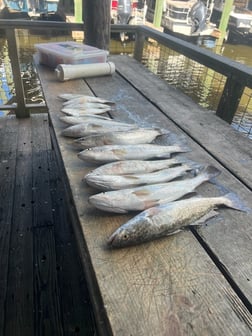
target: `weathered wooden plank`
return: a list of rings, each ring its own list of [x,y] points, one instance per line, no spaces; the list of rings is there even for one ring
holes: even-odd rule
[[[12,218],[10,245],[7,295],[5,309],[5,335],[23,335],[24,332],[27,336],[33,335],[33,249],[32,226],[32,171],[31,167],[32,153],[32,148],[31,119],[19,119],[16,131],[18,135],[16,167],[14,174],[15,178],[15,194]],[[13,140],[9,138],[10,143]]]
[[[219,118],[212,112],[200,107],[189,98],[174,87],[168,86],[166,82],[160,79],[155,75],[147,70],[140,64],[136,61],[125,56],[116,56],[116,58],[111,57],[111,61],[116,60],[116,66],[118,71],[134,86],[145,96],[158,107],[194,140],[210,153],[251,189],[252,187],[252,181],[251,168],[252,164],[251,149],[251,143],[238,132],[231,127],[227,127],[227,123]],[[119,95],[116,90],[113,96]],[[234,144],[236,149],[234,151]]]
[[[34,335],[41,335],[41,334],[53,336],[63,335],[63,330],[61,322],[61,314],[59,300],[59,294],[57,282],[56,267],[55,247],[54,236],[54,227],[36,227],[34,230],[34,263],[35,267],[34,272],[34,320],[35,326]]]
[[[33,221],[34,247],[34,303],[35,335],[40,335],[43,329],[45,335],[63,335],[63,330],[61,322],[62,319],[59,298],[59,292],[57,280],[56,266],[56,259],[54,233],[52,210],[52,205],[50,191],[50,181],[48,159],[48,150],[42,150],[33,152]]]
[[[65,191],[62,179],[59,172],[59,168],[57,165],[55,153],[51,151],[49,157],[50,190],[51,190],[55,239],[55,248],[57,265],[58,281],[59,289],[61,293],[60,298],[62,313],[64,334],[69,335],[77,335],[75,334],[91,335],[95,335],[93,317],[89,295],[85,278],[77,248],[75,237],[71,225],[70,227],[71,219],[68,212],[68,207],[64,195]]]
[[[48,115],[47,113],[41,114],[43,113],[35,115],[37,114],[32,115],[31,119],[32,125],[31,130],[32,128],[33,136],[32,145],[34,150],[42,150],[51,149],[51,141],[49,129],[49,122]]]
[[[48,126],[48,120],[47,115],[41,115],[39,116],[34,116],[32,120],[32,130],[33,139],[32,144],[33,150],[32,163],[33,185],[32,191],[33,215],[34,253],[34,312],[35,326],[34,335],[40,335],[42,329],[46,335],[63,335],[63,328],[61,323],[62,319],[60,305],[58,282],[57,282],[55,242],[54,235],[53,219],[52,208],[53,210],[50,187],[50,172],[49,159],[51,159],[49,146],[51,148]]]
[[[32,220],[32,208],[33,204],[32,195],[32,147],[37,148],[36,143],[46,144],[48,137],[43,126],[44,120],[43,116],[36,115],[34,123],[32,117],[28,119],[20,119],[18,122],[18,142],[17,146],[18,152],[16,172],[15,199],[13,210],[13,217],[11,234],[10,257],[8,277],[8,289],[6,303],[6,335],[23,335],[24,332],[27,335],[34,335],[34,325],[33,318],[34,314],[33,305],[33,243]],[[9,142],[13,141],[9,138]]]
[[[84,175],[90,170],[90,166],[76,159],[76,154],[71,145],[71,140],[62,138],[60,132],[64,126],[59,120],[61,103],[54,99],[58,92],[66,92],[69,87],[76,88],[80,93],[79,81],[73,81],[71,85],[67,83],[58,83],[52,79],[52,74],[44,68],[40,74],[50,113],[60,149],[79,218],[83,235],[76,236],[80,245],[87,246],[86,254],[90,254],[91,262],[86,265],[92,269],[99,286],[99,292],[114,335],[173,335],[177,334],[214,335],[246,335],[250,334],[251,317],[248,311],[209,257],[190,232],[184,232],[176,236],[132,248],[112,251],[106,248],[106,240],[113,230],[132,216],[114,215],[96,210],[88,204],[88,198],[94,191],[81,182]],[[113,115],[120,120],[127,119],[152,124],[152,118],[166,128],[178,132],[174,124],[157,109],[139,94],[133,94],[128,84],[120,82],[117,75],[112,78],[108,77],[92,82],[91,86],[95,94],[109,98],[116,98],[118,108]],[[189,139],[189,143],[193,150],[192,158],[200,162],[207,163],[214,162],[219,166],[212,158]],[[238,221],[242,223],[245,217],[230,210],[221,213],[225,223]],[[215,186],[208,184],[200,189],[203,194],[219,194]],[[230,175],[224,170],[225,182],[230,179]],[[115,93],[107,96],[110,89]],[[138,112],[144,109],[145,115]],[[83,93],[87,93],[87,89],[83,88]],[[50,92],[54,93],[53,97]],[[134,105],[135,109],[131,110]]]
[[[14,157],[12,151],[11,153],[0,151],[0,190],[1,188],[0,197],[0,270],[1,268],[0,277],[0,334],[3,334],[5,314],[5,303],[7,292],[8,266],[9,256],[9,247],[11,227],[12,214],[13,202],[13,192],[14,188],[15,176],[16,161]],[[0,135],[2,132],[0,130]]]
[[[32,191],[31,186],[32,182],[31,165],[31,153],[28,155],[19,154],[17,161],[15,195],[11,233],[11,237],[9,257],[8,287],[5,310],[5,335],[22,335],[33,336],[33,260],[33,244],[31,200],[32,200]]]
[[[15,153],[17,148],[17,140],[18,134],[16,131],[16,127],[18,124],[18,120],[14,117],[16,116],[7,116],[0,118],[0,136],[1,142],[0,147],[0,151],[3,151],[11,153],[13,152],[15,157]],[[12,139],[12,141],[9,140]]]

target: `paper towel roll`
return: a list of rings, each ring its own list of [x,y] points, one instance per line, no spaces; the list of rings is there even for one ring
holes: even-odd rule
[[[103,63],[81,64],[76,65],[68,64],[60,64],[56,67],[55,71],[57,79],[60,81],[64,81],[72,79],[100,76],[109,75],[115,72],[115,66],[113,62],[105,62],[107,63]]]

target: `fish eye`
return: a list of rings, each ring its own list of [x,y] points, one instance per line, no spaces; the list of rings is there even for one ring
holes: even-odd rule
[[[129,238],[129,235],[125,232],[122,237],[125,241],[126,240]]]

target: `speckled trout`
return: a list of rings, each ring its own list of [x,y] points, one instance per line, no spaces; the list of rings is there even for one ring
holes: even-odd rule
[[[105,175],[113,175],[134,174],[149,173],[170,167],[176,165],[187,162],[189,160],[182,156],[177,156],[169,159],[149,160],[137,160],[117,161],[105,164],[98,167],[90,172],[89,174],[96,175],[96,174]]]
[[[165,133],[161,129],[155,128],[137,128],[133,130],[128,130],[127,132],[123,131],[110,132],[101,134],[93,135],[75,140],[76,145],[80,148],[85,149],[98,146],[109,145],[132,145],[136,144],[149,143],[156,139],[156,138]]]
[[[138,186],[143,185],[149,184],[162,183],[167,182],[184,175],[189,171],[190,171],[196,168],[192,165],[184,164],[179,166],[162,169],[158,171],[153,172],[144,174],[139,174],[117,175],[101,175],[87,174],[85,178],[86,182],[91,186],[100,190],[116,190]]]
[[[205,197],[199,198],[194,197],[165,204],[150,208],[142,212],[134,217],[115,231],[110,237],[108,241],[108,244],[113,247],[121,247],[138,244],[165,236],[177,233],[182,230],[191,225],[198,225],[217,214],[217,212],[212,210],[217,207],[224,206],[238,210],[245,211],[238,198],[234,193],[230,193],[223,196],[217,197]]]
[[[64,94],[60,94],[58,97],[66,101],[66,102],[62,104],[65,105],[73,103],[88,103],[92,102],[99,103],[108,104],[112,104],[114,103],[110,101],[103,98],[93,96],[78,94],[72,94],[66,93]]]
[[[64,116],[60,117],[60,120],[65,123],[69,125],[74,125],[82,123],[86,123],[90,122],[97,121],[97,119],[106,120],[112,120],[111,118],[99,115],[85,114],[87,115],[75,116]]]
[[[93,115],[106,113],[107,112],[111,111],[111,109],[108,105],[108,107],[100,108],[95,107],[79,108],[65,108],[61,109],[61,112],[67,115],[72,116],[80,116],[88,114],[93,114]]]
[[[65,136],[75,138],[79,138],[93,134],[106,133],[112,130],[116,131],[121,130],[126,131],[132,129],[137,128],[137,126],[133,124],[128,124],[112,121],[114,120],[106,120],[98,119],[94,121],[89,123],[83,123],[70,126],[66,128],[62,131],[62,135]]]
[[[130,211],[143,210],[164,203],[170,202],[178,199],[189,193],[193,192],[199,185],[219,175],[220,171],[216,168],[212,166],[208,166],[200,173],[196,177],[164,183],[147,185],[142,187],[138,187],[104,192],[90,196],[88,201],[97,208],[106,211],[118,213],[126,213]]]
[[[164,146],[155,144],[137,144],[135,145],[114,145],[100,146],[86,149],[79,153],[78,156],[80,159],[96,163],[101,163],[117,161],[122,160],[134,160],[138,159],[145,160],[153,158],[169,158],[172,153],[187,152],[189,151],[188,147],[181,145]]]

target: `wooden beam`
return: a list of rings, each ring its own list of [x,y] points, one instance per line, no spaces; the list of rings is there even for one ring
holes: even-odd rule
[[[86,0],[83,0],[83,17],[85,32],[85,43],[89,45],[94,46],[101,49],[107,50],[109,49],[110,33],[110,14],[111,0],[94,0],[90,1]]]

